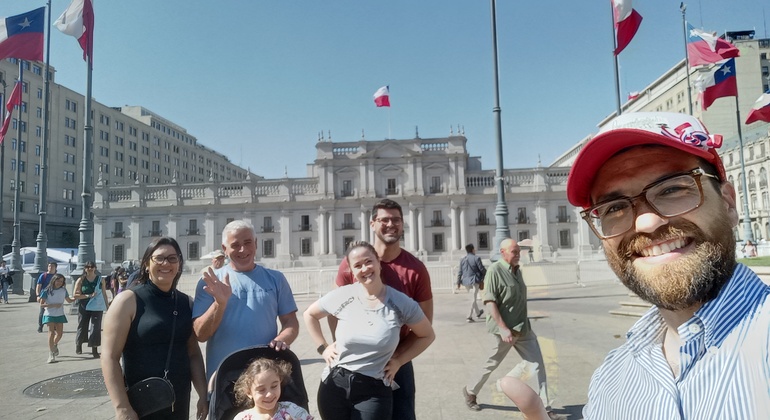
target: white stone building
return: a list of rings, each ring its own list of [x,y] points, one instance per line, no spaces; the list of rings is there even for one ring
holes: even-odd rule
[[[221,229],[232,219],[246,219],[254,225],[258,234],[258,256],[263,264],[279,268],[336,265],[343,254],[347,243],[354,240],[373,240],[369,225],[372,206],[382,198],[391,198],[403,206],[405,221],[403,247],[429,261],[453,261],[463,255],[466,243],[474,243],[482,256],[489,253],[494,240],[496,195],[493,170],[482,170],[479,157],[468,156],[464,134],[452,134],[444,138],[341,142],[320,141],[316,144],[317,158],[308,168],[307,178],[259,179],[184,184],[176,180],[166,184],[98,185],[94,190],[95,242],[102,245],[96,252],[106,263],[138,258],[154,235],[175,236],[191,261],[221,246]],[[578,256],[578,216],[575,209],[567,203],[565,190],[568,168],[535,168],[505,170],[506,199],[509,210],[508,223],[513,238],[534,240],[536,259],[551,258],[554,250],[566,258]]]

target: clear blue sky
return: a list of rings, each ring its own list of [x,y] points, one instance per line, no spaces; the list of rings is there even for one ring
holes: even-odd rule
[[[447,136],[451,126],[464,125],[470,154],[481,156],[484,168],[495,168],[493,73],[489,1],[453,0],[324,1],[298,0],[236,0],[215,2],[171,0],[94,0],[96,22],[93,97],[107,106],[141,105],[184,127],[202,143],[227,155],[233,162],[269,178],[282,177],[286,166],[290,177],[306,176],[305,164],[314,162],[318,131],[331,132],[333,141],[358,141],[364,129],[367,141],[388,138],[389,109],[374,107],[372,95],[381,85],[391,85],[391,138],[413,138],[416,125],[422,138]],[[610,1],[501,1],[497,6],[504,167],[510,168],[535,167],[540,156],[545,166],[595,129],[598,122],[615,110]],[[633,7],[644,17],[639,33],[620,57],[622,95],[645,87],[682,59],[684,53],[681,17],[678,1],[636,0]],[[770,15],[767,0],[690,0],[686,16],[693,25],[711,31],[756,29],[758,37],[767,37],[766,21]],[[84,94],[85,67],[77,41],[53,29],[50,62],[57,69],[56,82]],[[44,1],[22,1],[3,5],[0,15],[14,15],[44,5]],[[53,21],[65,10],[70,0],[52,0]]]

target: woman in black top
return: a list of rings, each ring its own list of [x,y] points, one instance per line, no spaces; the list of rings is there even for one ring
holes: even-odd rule
[[[203,418],[207,416],[206,382],[203,358],[197,341],[192,333],[192,302],[189,296],[175,289],[183,268],[182,253],[174,238],[162,237],[151,243],[145,253],[140,266],[141,273],[137,284],[117,295],[105,317],[102,369],[106,385],[118,419],[138,419],[137,414],[130,405],[125,388],[149,377],[163,377],[170,345],[173,341],[168,378],[173,385],[176,398],[174,406],[144,417],[148,419],[189,419],[191,381],[198,395],[196,418]],[[123,359],[123,371],[120,364],[121,355]]]
[[[84,264],[84,274],[75,282],[74,289],[73,298],[78,301],[78,324],[76,332],[76,354],[82,354],[82,345],[87,344],[92,350],[92,354],[94,358],[99,358],[98,348],[101,344],[103,310],[96,311],[88,310],[87,305],[90,299],[95,297],[104,299],[105,307],[108,305],[105,283],[102,278],[97,272],[95,262],[89,261]],[[101,290],[101,295],[95,292],[98,286]]]

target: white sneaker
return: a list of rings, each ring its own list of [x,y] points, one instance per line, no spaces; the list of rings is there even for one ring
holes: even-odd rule
[[[58,345],[54,345],[53,350],[53,356],[58,356],[59,354],[59,352]]]
[[[53,352],[51,352],[50,351],[49,356],[47,360],[47,363],[54,363],[55,361],[55,357]]]

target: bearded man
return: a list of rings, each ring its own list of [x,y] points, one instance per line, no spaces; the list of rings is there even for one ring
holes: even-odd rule
[[[588,400],[583,412],[584,419],[652,419],[761,418],[770,413],[770,304],[768,300],[770,289],[747,267],[735,261],[735,241],[732,230],[738,223],[735,188],[727,181],[723,164],[715,149],[721,146],[721,136],[709,134],[700,121],[690,115],[671,113],[628,113],[618,117],[584,146],[573,164],[567,186],[568,199],[574,205],[584,208],[582,216],[601,240],[609,265],[624,284],[640,297],[654,305],[628,332],[626,343],[610,353],[591,379]]]

